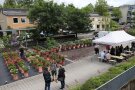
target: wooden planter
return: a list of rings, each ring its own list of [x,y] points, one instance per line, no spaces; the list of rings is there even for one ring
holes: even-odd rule
[[[13,81],[14,80],[18,80],[19,78],[17,74],[12,74]]]
[[[29,76],[28,72],[24,72],[24,77],[29,77]]]

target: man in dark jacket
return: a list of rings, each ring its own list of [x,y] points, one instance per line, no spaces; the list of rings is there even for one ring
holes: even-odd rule
[[[60,65],[58,73],[58,79],[61,83],[61,88],[59,89],[63,89],[65,86],[65,69]]]
[[[48,68],[45,68],[44,73],[43,71],[43,75],[45,82],[45,90],[47,90],[48,87],[48,90],[50,90],[51,79],[51,75],[49,71],[48,72]]]

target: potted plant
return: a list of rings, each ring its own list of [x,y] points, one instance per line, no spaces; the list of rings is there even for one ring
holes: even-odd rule
[[[24,76],[27,77],[29,76],[28,70],[29,71],[28,67],[24,66],[23,65]]]
[[[44,65],[42,63],[38,63],[37,66],[38,72],[43,72],[42,66]]]
[[[80,48],[80,45],[79,40],[75,40],[76,47],[79,48]]]
[[[13,78],[13,80],[18,80],[19,79],[18,74],[18,69],[14,68],[13,67],[10,71],[11,74]]]

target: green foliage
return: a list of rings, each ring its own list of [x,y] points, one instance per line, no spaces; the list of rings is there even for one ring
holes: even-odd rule
[[[135,57],[130,58],[127,62],[125,62],[121,63],[117,65],[116,66],[109,69],[108,72],[105,73],[101,75],[91,78],[85,82],[82,86],[81,85],[79,89],[78,88],[78,87],[70,90],[92,90],[93,90],[97,88],[108,81],[112,79],[118,75],[126,70],[127,70],[133,66],[135,65]]]
[[[8,48],[12,45],[10,44],[11,38],[11,36],[3,36],[2,39],[4,43],[4,46]]]
[[[10,64],[9,63],[8,68],[12,74],[17,74],[18,72],[18,70],[14,64]]]
[[[5,0],[3,6],[5,8],[16,8],[17,4],[16,6],[16,0]]]
[[[59,4],[55,3],[52,1],[36,0],[32,8],[30,9],[29,14],[28,16],[30,20],[34,21],[37,26],[36,28],[40,31],[38,32],[42,32],[43,31],[48,37],[49,33],[51,33],[56,34],[63,24],[63,15],[62,10],[63,12],[63,6],[61,5],[57,5]]]
[[[101,15],[104,16],[109,16],[108,6],[107,1],[103,0],[98,0],[95,5],[95,12],[96,12]]]
[[[91,3],[86,6],[80,9],[83,11],[83,12],[88,14],[94,12],[94,7]]]
[[[34,2],[34,0],[16,0],[17,6],[19,8],[24,8],[28,9],[31,8]]]
[[[28,70],[28,67],[24,66],[21,68],[25,71],[23,72],[28,72],[29,68]]]
[[[76,8],[71,4],[66,7],[66,11],[68,12],[67,17],[67,21],[66,21],[68,26],[68,30],[72,31],[76,33],[81,33],[79,32],[83,33],[89,31],[90,31],[91,26],[91,22],[89,18],[88,13],[84,12],[80,9]]]
[[[120,19],[122,16],[121,12],[119,8],[115,7],[116,8],[113,8],[112,12],[112,16],[116,17],[114,18]]]
[[[135,28],[131,29],[130,28],[127,32],[126,30],[127,33],[133,36],[135,36]]]
[[[46,39],[47,49],[50,49],[56,46],[56,47],[59,46],[58,42],[52,38],[48,37]]]
[[[118,30],[120,27],[120,25],[116,22],[112,20],[110,22],[110,29],[113,31]]]

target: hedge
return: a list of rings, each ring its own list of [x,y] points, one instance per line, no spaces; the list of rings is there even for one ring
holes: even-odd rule
[[[128,60],[128,61],[120,63],[121,64],[118,64],[114,67],[112,67],[106,72],[105,73],[95,77],[91,78],[88,80],[82,85],[78,87],[70,89],[71,90],[93,90],[97,88],[108,81],[112,79],[118,75],[131,67],[135,65],[135,56],[131,58]]]

